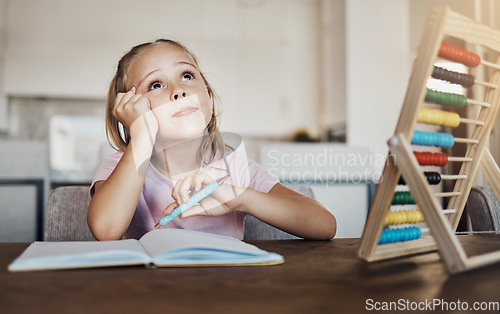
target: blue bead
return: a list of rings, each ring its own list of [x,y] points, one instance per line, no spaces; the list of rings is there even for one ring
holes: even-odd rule
[[[386,238],[387,238],[386,243],[391,243],[396,242],[395,239],[395,234],[393,230],[389,229],[388,231],[387,229]]]
[[[422,235],[421,229],[420,228],[416,228],[416,235],[415,239],[417,239],[421,237]]]
[[[454,146],[454,139],[453,135],[448,133],[428,132],[415,130],[410,144],[416,145],[429,146],[435,146],[448,148]]]
[[[408,228],[405,228],[401,230],[401,239],[399,241],[403,242],[404,241],[408,241],[408,237],[411,235],[408,233]]]
[[[385,233],[383,230],[380,236],[378,244],[385,244],[386,242],[386,238]]]

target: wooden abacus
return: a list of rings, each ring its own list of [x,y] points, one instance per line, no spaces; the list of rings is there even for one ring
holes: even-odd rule
[[[396,129],[395,134],[388,142],[389,153],[380,182],[377,187],[358,250],[358,255],[368,262],[432,251],[437,249],[451,274],[500,261],[500,251],[468,257],[455,234],[479,166],[496,195],[500,199],[500,170],[486,146],[500,106],[500,57],[495,64],[482,60],[478,55],[446,42],[458,39],[472,45],[478,45],[498,54],[500,50],[500,32],[458,14],[444,6],[433,6],[429,13]],[[426,84],[430,76],[452,84],[459,84],[466,88],[475,84],[483,86],[486,90],[484,101],[468,99],[463,95],[439,92],[427,89]],[[471,67],[484,66],[494,71],[489,82],[478,81],[468,74],[454,72],[433,66],[439,57]],[[446,132],[428,132],[415,129],[430,125],[438,125],[446,130],[462,123],[471,124],[474,128],[471,138],[457,138]],[[413,152],[413,145],[433,146],[444,148],[451,147],[456,143],[467,146],[465,156],[449,157],[441,152]],[[458,175],[442,175],[437,172],[422,173],[421,169],[428,166],[443,167],[448,161],[462,163]],[[463,119],[455,112],[442,110],[447,106],[470,106],[479,106],[479,112],[476,119]],[[455,184],[452,192],[435,192],[430,185],[439,183],[443,180],[454,180]],[[416,204],[420,209],[409,211],[395,211],[393,207],[399,204]],[[424,220],[432,236],[422,236],[421,228],[412,224],[422,224]],[[409,191],[395,191],[398,184],[407,184]],[[449,198],[448,206],[443,208],[443,197]],[[394,228],[402,222],[406,228]]]

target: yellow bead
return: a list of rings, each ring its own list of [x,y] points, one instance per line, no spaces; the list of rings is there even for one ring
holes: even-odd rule
[[[406,224],[423,222],[424,218],[420,210],[416,208],[416,210],[391,211],[387,214],[384,224],[385,226],[389,225]]]

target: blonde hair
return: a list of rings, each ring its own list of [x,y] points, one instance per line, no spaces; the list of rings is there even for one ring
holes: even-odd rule
[[[134,47],[122,57],[118,63],[117,70],[110,84],[107,97],[106,110],[106,132],[107,140],[114,149],[124,151],[130,142],[130,136],[125,128],[123,128],[123,138],[120,130],[119,121],[114,117],[113,112],[116,97],[118,93],[124,93],[128,91],[127,85],[128,73],[132,63],[136,56],[147,49],[161,45],[172,45],[181,49],[189,55],[193,60],[196,67],[199,71],[212,101],[212,115],[207,127],[208,136],[204,137],[198,152],[199,161],[209,163],[215,158],[217,151],[220,151],[222,157],[226,148],[227,148],[218,129],[217,122],[219,115],[216,111],[215,104],[218,98],[213,89],[199,68],[198,61],[196,57],[184,46],[178,42],[167,39],[158,39],[157,41],[140,44]],[[209,156],[208,160],[205,159]]]

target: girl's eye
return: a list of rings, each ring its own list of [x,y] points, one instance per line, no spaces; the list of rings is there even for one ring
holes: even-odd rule
[[[157,89],[164,87],[160,82],[156,81],[156,82],[151,83],[148,88],[148,92],[149,91]]]
[[[182,76],[182,81],[186,81],[194,79],[194,75],[193,74],[189,72],[185,72]]]

